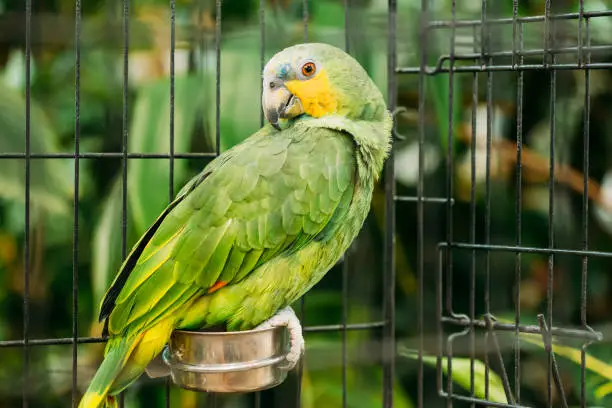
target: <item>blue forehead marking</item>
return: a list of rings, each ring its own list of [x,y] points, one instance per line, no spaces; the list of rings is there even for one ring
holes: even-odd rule
[[[278,77],[282,79],[286,79],[288,75],[291,68],[290,64],[286,63],[280,66],[278,70]]]

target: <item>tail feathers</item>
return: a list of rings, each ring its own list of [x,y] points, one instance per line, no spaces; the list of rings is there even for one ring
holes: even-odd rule
[[[106,396],[96,393],[88,391],[83,397],[79,405],[79,408],[94,408],[92,407],[101,408],[118,408],[118,402],[116,397],[107,395]]]
[[[107,347],[107,351],[103,361],[82,398],[79,404],[78,408],[117,408],[117,402],[115,397],[107,395],[115,379],[119,374],[123,368],[130,354],[138,342],[138,338],[133,338],[129,339],[123,338],[118,338],[110,341]]]

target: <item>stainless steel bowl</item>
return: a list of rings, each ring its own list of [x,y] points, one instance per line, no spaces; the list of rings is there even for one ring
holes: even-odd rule
[[[218,392],[250,392],[270,388],[283,382],[287,377],[286,356],[289,350],[289,338],[286,326],[273,328],[232,332],[174,331],[168,344],[163,353],[163,361],[169,366],[173,382],[184,388],[197,391]]]

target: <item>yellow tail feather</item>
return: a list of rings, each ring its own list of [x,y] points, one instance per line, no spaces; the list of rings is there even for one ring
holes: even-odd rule
[[[140,377],[149,363],[160,353],[168,341],[173,328],[173,319],[166,319],[144,332],[136,347],[132,351],[128,360],[121,371],[117,376],[111,387],[111,393],[117,394],[125,389]]]
[[[110,340],[107,346],[104,360],[95,375],[80,402],[78,408],[117,408],[117,402],[115,396],[131,384],[144,372],[145,368],[161,351],[168,340],[173,328],[173,319],[165,319],[144,332],[128,338],[114,338]]]
[[[93,392],[86,392],[80,402],[78,408],[118,408],[118,402],[116,396],[103,395]]]

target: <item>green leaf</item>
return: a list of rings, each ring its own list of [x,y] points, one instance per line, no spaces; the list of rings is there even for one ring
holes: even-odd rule
[[[69,214],[72,206],[71,200],[73,193],[73,170],[74,166],[72,160],[42,159],[33,159],[30,163],[30,183],[31,205],[53,213]],[[0,82],[0,142],[0,152],[25,154],[26,115],[25,110],[25,99],[21,93],[7,87]],[[19,202],[25,202],[26,167],[24,159],[1,159],[0,164],[0,197]],[[53,131],[46,116],[38,104],[33,99],[31,103],[30,130],[30,148],[32,153],[51,153],[58,152],[56,135]]]
[[[452,359],[452,380],[466,390],[470,391],[471,385],[471,359],[456,357]],[[503,403],[507,403],[506,397],[501,378],[489,368],[489,392],[488,401]],[[482,361],[474,359],[474,396],[481,399],[485,399],[485,374],[486,366]],[[417,352],[403,348],[401,348],[398,352],[401,356],[413,359],[417,359]],[[437,357],[423,355],[423,363],[437,368]],[[447,375],[448,364],[448,360],[445,356],[440,358],[443,371]]]
[[[259,43],[259,32],[257,27],[247,27],[238,34],[234,33],[225,37],[221,53],[220,100],[221,109],[219,122],[221,139],[219,149],[224,151],[241,142],[260,128],[261,96],[261,81]],[[210,146],[215,147],[216,105],[215,70],[215,56],[209,53],[201,56],[201,64],[206,66],[204,73],[205,82],[202,91],[205,96],[206,103],[203,118],[203,126],[208,137]]]
[[[594,395],[597,400],[599,400],[603,399],[609,395],[612,394],[612,382],[607,382],[597,387],[594,392]]]
[[[593,395],[595,400],[600,401],[612,393],[612,365],[611,365],[589,353],[585,353],[585,368],[596,375],[601,379],[605,381],[593,390]],[[578,366],[582,366],[582,360],[581,349],[553,342],[552,347],[553,352],[558,356],[562,357],[574,363]],[[544,349],[544,345],[540,335],[521,333],[520,339],[539,348]]]
[[[452,111],[449,113],[450,105],[449,94],[450,84],[448,75],[438,75],[429,78],[429,86],[427,89],[431,99],[433,100],[434,110],[440,141],[440,145],[445,151],[448,147],[449,133],[448,129],[449,125],[450,115],[452,115],[453,126],[451,138],[454,148],[457,138],[457,129],[459,128],[461,117],[461,108],[462,88],[459,76],[454,76],[453,85],[453,100]]]
[[[586,353],[585,357],[586,367],[589,370],[608,380],[612,381],[612,365],[605,362]],[[582,365],[581,355],[581,351],[580,349],[569,346],[553,343],[552,347],[554,353],[567,359],[579,365]],[[539,347],[540,348],[544,349],[544,345],[540,336],[535,334],[529,334],[521,333],[520,338],[528,343]]]
[[[102,210],[94,229],[92,245],[92,285],[94,302],[99,302],[103,297],[108,287],[121,264],[122,227],[121,223],[122,201],[122,185],[121,178],[117,177],[108,196],[103,205]],[[95,307],[95,313],[99,312]]]
[[[170,84],[167,78],[143,86],[137,93],[128,139],[129,151],[133,153],[157,153],[168,154],[170,150]],[[136,230],[139,235],[154,221],[169,201],[169,159],[138,159],[131,160],[128,166],[128,199]],[[201,106],[202,98],[202,86],[199,78],[192,76],[184,76],[175,78],[174,145],[175,152],[187,152],[196,121],[196,116]],[[186,160],[176,159],[174,163],[174,182],[175,190],[184,181],[187,165]]]
[[[302,387],[302,407],[307,408],[324,406],[329,407],[342,406],[343,396],[343,378],[341,357],[342,341],[337,333],[317,333],[317,335],[309,335],[306,341],[308,350],[305,358]],[[370,344],[364,335],[353,336],[357,333],[347,333],[347,352],[348,364],[346,372],[347,405],[354,408],[368,408],[381,405],[382,368],[366,358],[362,361],[364,347]],[[393,384],[394,406],[398,408],[410,408],[414,406],[407,392],[396,379]]]
[[[585,368],[590,372],[586,379],[587,401],[595,400],[596,402],[605,404],[610,402],[610,394],[612,394],[612,365],[605,361],[609,359],[609,345],[604,342],[600,344],[594,344],[590,346],[591,348],[601,346],[595,350],[591,350],[591,352],[585,352]],[[580,347],[574,347],[558,343],[557,340],[553,339],[552,350],[558,358],[560,357],[574,364],[574,367],[580,368],[582,364],[582,356]],[[522,345],[522,350],[537,348],[543,352],[545,351],[545,346],[542,338],[540,334],[520,333],[519,338],[527,345]],[[578,388],[581,380],[581,374],[578,369],[574,374],[574,382]],[[497,317],[498,322],[513,324],[513,319]],[[522,318],[523,322],[527,323],[530,319]],[[531,316],[531,320],[535,320],[535,317]],[[598,351],[599,358],[595,356]],[[559,363],[564,360],[558,359]]]
[[[591,40],[595,39],[595,41],[602,41],[612,36],[612,18],[608,17],[596,18],[589,22],[590,24]],[[588,13],[589,12],[602,11],[610,8],[610,2],[605,2],[601,0],[593,0],[588,2],[584,2],[584,11]],[[579,3],[577,0],[574,9],[579,11]]]
[[[2,79],[6,86],[17,91],[23,91],[25,88],[25,56],[21,50],[14,50],[10,52],[2,77]],[[36,71],[35,68],[34,60],[30,60],[31,68],[30,76],[31,80],[34,80]]]

